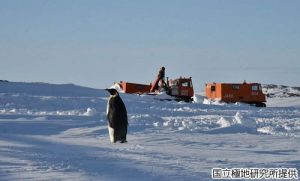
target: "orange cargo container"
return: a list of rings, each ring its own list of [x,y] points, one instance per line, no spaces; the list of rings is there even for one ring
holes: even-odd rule
[[[235,83],[210,83],[206,84],[206,95],[209,99],[223,101],[229,103],[241,102],[250,104],[254,104],[259,107],[265,107],[266,98],[262,91],[261,84],[257,83],[247,83],[245,82],[241,84]]]
[[[135,93],[139,94],[148,93],[150,92],[150,88],[151,88],[150,84],[148,85],[135,83],[131,83],[122,81],[121,80],[119,84],[120,88],[125,92],[123,93]]]

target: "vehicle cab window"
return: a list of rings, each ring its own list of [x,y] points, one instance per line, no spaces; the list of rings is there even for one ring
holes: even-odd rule
[[[238,85],[232,85],[232,89],[235,90],[239,90],[240,88],[240,86]]]
[[[190,86],[189,82],[182,82],[182,86],[185,87],[190,87]]]
[[[216,86],[212,85],[214,86],[211,86],[211,91],[215,91],[216,90]]]
[[[176,79],[173,83],[174,86],[178,86],[178,81]]]
[[[192,81],[189,81],[189,87],[193,87]]]
[[[259,90],[259,86],[257,85],[252,85],[252,91],[258,91]]]

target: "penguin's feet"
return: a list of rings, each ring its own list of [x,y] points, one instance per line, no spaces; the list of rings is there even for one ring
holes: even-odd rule
[[[120,143],[127,143],[127,140],[120,140]]]

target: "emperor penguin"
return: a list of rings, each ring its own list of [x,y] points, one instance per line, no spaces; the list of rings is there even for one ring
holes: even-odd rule
[[[115,143],[115,142],[119,141],[123,143],[127,142],[126,138],[128,125],[127,111],[125,105],[120,96],[117,90],[112,88],[110,89],[104,89],[110,93],[110,96],[107,103],[107,113],[108,127],[109,135],[111,143]]]

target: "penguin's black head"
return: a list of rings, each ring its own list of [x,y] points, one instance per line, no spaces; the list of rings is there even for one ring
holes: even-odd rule
[[[104,89],[107,91],[112,95],[118,95],[118,91],[115,89],[111,88],[109,89]]]

